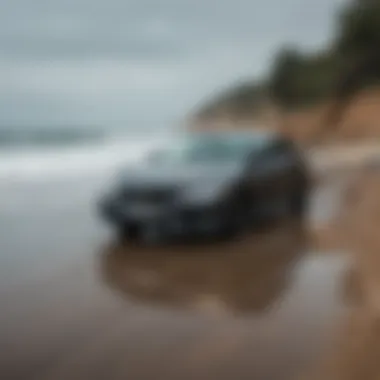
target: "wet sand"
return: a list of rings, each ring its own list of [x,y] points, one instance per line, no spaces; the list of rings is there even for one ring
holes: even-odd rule
[[[116,243],[94,215],[93,201],[102,183],[100,179],[77,180],[69,180],[1,185],[0,244],[0,378],[9,380],[78,379],[142,379],[292,379],[308,372],[330,347],[336,330],[351,304],[343,289],[349,263],[344,255],[319,252],[312,245],[306,228],[297,221],[286,221],[233,242],[171,247],[152,250]],[[311,206],[311,221],[319,224],[331,217],[332,198],[337,197],[342,183],[325,184],[314,194]]]

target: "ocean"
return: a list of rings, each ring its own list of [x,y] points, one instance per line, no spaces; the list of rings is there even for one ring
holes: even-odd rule
[[[134,160],[138,159],[150,149],[170,138],[170,133],[155,132],[145,133],[121,133],[117,131],[102,132],[96,131],[66,129],[56,130],[30,129],[26,131],[0,130],[0,182],[9,182],[31,180],[40,180],[56,178],[62,178],[91,175],[98,175],[112,172],[121,166]]]

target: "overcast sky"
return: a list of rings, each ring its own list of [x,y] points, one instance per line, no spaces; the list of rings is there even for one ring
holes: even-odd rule
[[[338,5],[342,0],[105,0],[2,0],[0,14],[0,125],[87,125],[134,128],[161,127],[173,124],[198,102],[218,90],[242,78],[259,75],[267,70],[273,52],[283,43],[295,43],[306,48],[321,47],[329,38],[333,30],[333,18]]]

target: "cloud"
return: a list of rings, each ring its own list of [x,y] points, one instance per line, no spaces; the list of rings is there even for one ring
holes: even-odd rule
[[[252,51],[256,44],[268,38],[274,38],[279,42],[290,40],[303,43],[312,43],[326,38],[330,31],[329,23],[337,2],[329,0],[314,1],[310,0],[227,0],[222,2],[214,0],[207,0],[196,5],[190,0],[133,1],[111,0],[106,2],[97,0],[67,0],[59,2],[15,0],[4,5],[0,18],[0,50],[3,56],[31,58],[39,57],[68,59],[88,57],[93,58],[106,56],[109,58],[138,56],[142,58],[176,57],[196,54],[212,46],[239,43],[245,45],[251,44]]]
[[[323,0],[317,2],[310,0],[208,0],[196,4],[190,0],[68,0],[57,2],[42,0],[13,0],[3,5],[0,20],[0,126],[3,120],[23,123],[29,119],[38,122],[58,122],[65,117],[70,120],[102,122],[131,119],[143,122],[176,120],[196,103],[222,86],[244,77],[258,75],[266,71],[272,54],[280,44],[292,42],[304,47],[320,46],[328,40],[332,31],[333,13],[339,1]]]
[[[123,92],[127,91],[135,94],[160,91],[165,88],[169,89],[175,87],[178,83],[174,72],[176,68],[169,65],[148,64],[140,62],[103,60],[91,60],[87,61],[51,62],[34,62],[0,63],[0,83],[1,91],[27,93],[36,95],[43,94],[52,96],[57,94],[80,98],[85,97],[103,99],[113,94],[118,95]]]

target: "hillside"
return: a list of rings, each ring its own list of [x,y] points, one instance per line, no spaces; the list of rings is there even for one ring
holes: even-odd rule
[[[266,76],[247,83],[241,83],[216,97],[196,111],[190,121],[190,128],[202,129],[217,128],[251,128],[258,125],[279,129],[299,141],[309,142],[322,134],[325,139],[356,139],[380,137],[380,2],[376,0],[352,0],[344,3],[337,15],[335,32],[328,43],[319,50],[305,51],[294,46],[283,46],[269,63],[270,69]]]
[[[228,108],[216,107],[213,111],[206,115],[195,115],[191,120],[189,124],[191,129],[200,130],[209,130],[215,128],[219,129],[264,128],[272,128],[278,130],[299,142],[304,143],[311,143],[316,137],[320,137],[324,140],[331,141],[337,140],[344,141],[355,139],[380,139],[380,89],[373,89],[361,92],[352,102],[345,113],[337,128],[329,129],[325,127],[324,120],[326,113],[331,105],[327,101],[321,104],[293,110],[282,111],[270,104],[263,104],[250,115],[233,112]]]

